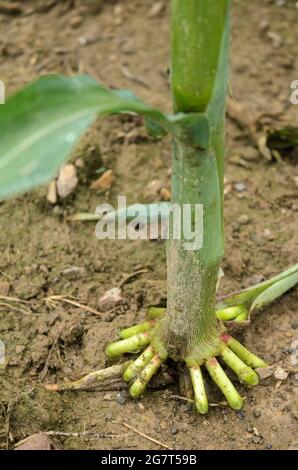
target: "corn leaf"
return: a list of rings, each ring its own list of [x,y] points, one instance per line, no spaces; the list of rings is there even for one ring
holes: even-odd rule
[[[264,307],[266,305],[272,302],[298,283],[298,263],[268,280],[262,282],[256,285],[232,294],[225,296],[218,300],[217,305],[218,310],[238,305],[245,305],[249,311],[249,314]]]
[[[54,178],[61,164],[65,161],[74,145],[96,118],[96,116],[123,112],[138,113],[156,123],[156,128],[161,128],[175,135],[178,131],[178,126],[175,121],[179,121],[180,117],[174,116],[168,116],[144,103],[131,92],[124,90],[109,90],[86,75],[71,77],[57,76],[53,75],[39,79],[9,98],[5,104],[0,106],[0,200],[31,189],[47,182]]]

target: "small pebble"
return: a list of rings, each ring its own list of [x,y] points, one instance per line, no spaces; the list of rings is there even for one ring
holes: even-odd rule
[[[273,444],[269,443],[267,444],[266,444],[265,448],[268,449],[272,449],[272,445]]]
[[[157,1],[151,6],[148,12],[148,17],[153,18],[159,16],[160,14],[163,10],[165,6],[165,5],[163,1]]]
[[[258,444],[262,441],[262,437],[260,436],[253,436],[252,441],[254,442],[252,443]]]
[[[236,415],[239,420],[243,420],[245,418],[245,414],[244,411],[240,410],[241,411],[237,411],[236,414]]]
[[[63,209],[60,206],[56,205],[53,208],[53,214],[56,215],[61,215],[63,213]]]
[[[6,281],[0,281],[0,295],[7,296],[8,296],[10,288],[10,284]]]
[[[64,269],[61,273],[67,280],[71,281],[79,279],[85,274],[85,269],[81,267],[75,266],[71,266],[71,267]]]
[[[81,158],[77,158],[75,161],[75,166],[78,168],[83,168],[85,165],[85,163],[83,159]]]
[[[23,270],[25,274],[29,276],[29,275],[33,274],[32,273],[35,269],[33,268],[33,264],[32,266],[25,266]]]
[[[224,423],[226,424],[228,420],[228,419],[227,415],[224,415],[223,418]]]
[[[118,404],[123,405],[126,403],[126,394],[122,392],[118,392],[116,396],[116,400]]]
[[[295,352],[295,349],[291,348],[284,348],[284,352],[288,354],[293,354],[291,353]]]
[[[171,429],[171,433],[174,435],[176,435],[178,432],[178,430],[174,425]]]
[[[256,149],[252,147],[244,147],[242,151],[242,158],[249,161],[258,161],[260,157],[259,150]]]
[[[269,28],[269,24],[268,20],[265,19],[261,21],[259,25],[259,27],[260,31],[267,31]]]
[[[188,403],[182,405],[182,410],[189,413],[190,412],[192,411],[193,407],[192,403],[188,402]]]
[[[163,200],[166,201],[170,201],[171,199],[171,193],[169,189],[164,187],[164,188],[161,189],[160,194]]]
[[[247,188],[245,183],[243,182],[238,182],[234,184],[234,187],[237,192],[241,192],[246,190]]]
[[[281,39],[280,35],[272,31],[270,31],[267,33],[267,37],[272,41],[272,45],[274,48],[278,48],[280,47],[282,43],[282,39]]]
[[[253,413],[254,418],[259,418],[261,416],[261,412],[258,410],[254,410]]]
[[[16,353],[16,354],[20,354],[25,350],[25,346],[23,345],[17,345],[15,349]]]
[[[105,420],[108,421],[112,421],[113,417],[112,413],[110,412],[108,412],[105,417]]]
[[[156,180],[152,180],[145,188],[143,193],[145,198],[150,202],[156,201],[156,199],[160,194],[161,189],[164,187],[164,183],[160,180],[154,179]]]
[[[161,421],[159,425],[161,430],[166,430],[168,427],[168,423],[165,421]]]
[[[88,38],[84,36],[79,36],[78,41],[79,45],[82,46],[86,46],[88,43]]]
[[[122,14],[123,12],[123,7],[120,5],[116,5],[114,9],[114,12],[115,16],[118,16]]]
[[[281,367],[277,367],[275,371],[274,372],[274,376],[277,380],[281,380],[282,381],[286,380],[288,376],[288,372],[286,371]]]
[[[275,238],[275,236],[270,229],[265,229],[264,232],[264,236],[270,241],[274,240]]]
[[[71,18],[69,22],[70,26],[74,29],[75,29],[81,26],[83,22],[83,17],[79,16],[74,16],[76,17]]]
[[[78,180],[76,172],[76,167],[71,164],[66,164],[60,168],[60,169],[56,184],[57,190],[58,195],[62,198],[69,196],[74,190],[78,184]],[[66,135],[66,139],[72,139],[73,137],[71,133]]]
[[[39,270],[44,273],[47,274],[49,273],[49,270],[47,266],[43,264],[42,263],[39,267]]]
[[[56,180],[54,180],[50,182],[48,186],[47,199],[48,202],[53,205],[57,203],[57,191]]]
[[[104,191],[109,190],[112,186],[115,180],[114,172],[110,169],[104,172],[99,178],[91,183],[90,188],[93,190],[100,191]]]
[[[249,218],[246,214],[242,214],[238,219],[238,221],[241,225],[245,225],[249,222]]]
[[[258,374],[260,378],[262,381],[267,379],[271,377],[272,376],[274,371],[273,366],[267,366],[269,367],[259,368],[258,369]]]
[[[47,324],[51,326],[59,319],[59,314],[57,312],[53,311],[49,313],[46,319]]]
[[[112,309],[116,306],[124,303],[121,294],[121,288],[117,287],[115,287],[105,292],[105,293],[98,301],[98,307],[103,311],[108,311]]]

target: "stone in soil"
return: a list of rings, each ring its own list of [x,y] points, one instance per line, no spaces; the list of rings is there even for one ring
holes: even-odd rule
[[[127,396],[125,392],[118,392],[116,396],[116,400],[118,404],[123,405],[125,404],[127,400]]]

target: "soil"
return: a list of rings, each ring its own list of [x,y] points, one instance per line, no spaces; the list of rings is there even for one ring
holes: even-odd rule
[[[246,401],[243,411],[237,412],[223,406],[213,406],[206,417],[199,416],[189,403],[171,396],[180,394],[174,367],[170,363],[159,375],[159,379],[140,401],[131,401],[122,385],[116,390],[51,393],[44,389],[42,382],[52,383],[72,379],[108,364],[103,352],[106,343],[115,338],[118,329],[143,320],[148,305],[164,303],[166,299],[166,263],[164,241],[98,241],[94,234],[94,223],[70,223],[66,217],[78,212],[93,212],[98,204],[105,202],[115,203],[118,194],[126,195],[129,202],[147,202],[159,197],[155,188],[170,188],[171,140],[155,142],[147,138],[142,119],[125,115],[97,121],[72,155],[78,166],[79,184],[72,195],[53,206],[46,201],[46,187],[0,205],[1,225],[0,294],[17,297],[27,302],[12,310],[1,301],[0,320],[0,338],[6,346],[6,365],[0,367],[0,446],[12,448],[18,440],[41,431],[61,431],[71,435],[52,438],[66,449],[155,449],[159,446],[114,422],[125,419],[128,424],[174,449],[297,449],[297,374],[290,373],[282,382],[270,376],[252,390],[236,384]],[[111,87],[133,88],[138,95],[151,104],[170,110],[171,104],[168,75],[169,47],[169,1],[152,15],[153,1],[129,0],[115,1],[21,1],[22,13],[0,15],[0,55],[1,77],[9,94],[36,77],[52,73],[86,72]],[[280,160],[265,161],[244,130],[228,118],[227,127],[226,188],[225,203],[226,251],[223,267],[225,275],[221,284],[221,292],[230,292],[272,275],[296,262],[297,238],[297,171],[295,155],[284,152]],[[234,0],[231,66],[231,87],[233,95],[244,105],[247,117],[257,119],[263,116],[269,127],[281,127],[285,124],[297,125],[297,108],[289,102],[291,81],[298,78],[297,8],[295,0],[278,7],[274,1]],[[297,288],[252,318],[251,325],[238,335],[245,345],[276,367],[292,370],[297,336]],[[75,306],[61,302],[47,306],[45,300],[52,295],[75,296],[81,303],[99,310],[99,300],[107,290],[117,286],[127,276],[141,269],[149,270],[129,279],[122,287],[123,302],[114,311],[98,316]],[[90,189],[90,185],[104,169],[112,169],[116,180],[110,191],[103,194]],[[207,378],[209,399],[213,404],[222,401],[220,393]],[[70,434],[88,431],[84,437]]]

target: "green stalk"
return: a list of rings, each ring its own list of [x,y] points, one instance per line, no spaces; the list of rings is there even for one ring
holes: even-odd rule
[[[218,352],[219,348],[218,335],[218,327],[215,308],[217,279],[224,248],[222,204],[223,198],[224,121],[228,63],[228,37],[229,27],[228,0],[205,0],[201,2],[194,0],[172,0],[172,64],[171,75],[173,95],[176,111],[203,111],[209,125],[208,145],[204,148],[190,138],[175,139],[173,147],[172,182],[172,202],[182,208],[184,204],[192,204],[192,229],[195,221],[195,204],[203,204],[203,245],[201,249],[185,250],[186,238],[174,239],[173,217],[170,221],[167,257],[168,295],[167,314],[161,321],[161,337],[170,355],[184,358],[190,355],[198,365],[207,357]],[[203,115],[199,113],[197,119],[191,115],[192,123],[198,134],[202,131],[198,117]],[[180,134],[185,137],[185,128]]]
[[[205,111],[212,97],[213,87],[215,79],[220,51],[221,41],[227,10],[227,0],[172,0],[171,42],[172,52],[171,56],[172,86],[175,108],[177,112]]]
[[[217,352],[217,344],[218,330],[215,306],[217,279],[223,251],[221,194],[217,170],[216,157],[214,151],[201,150],[175,142],[174,149],[172,172],[172,202],[178,204],[181,208],[185,204],[203,204],[204,209],[203,232],[204,239],[202,248],[198,250],[185,250],[186,241],[183,237],[179,240],[173,238],[173,226],[170,227],[170,235],[167,245],[167,314],[162,321],[165,333],[163,337],[168,353],[175,356],[176,347],[184,358],[193,353],[195,347],[195,359],[199,363],[207,356]]]

